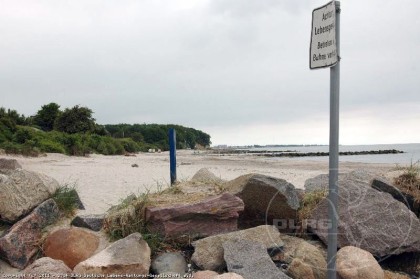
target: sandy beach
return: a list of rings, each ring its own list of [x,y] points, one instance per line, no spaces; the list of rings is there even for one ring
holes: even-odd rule
[[[73,157],[60,154],[50,154],[35,158],[18,156],[2,155],[1,157],[17,159],[24,169],[45,174],[54,178],[62,185],[67,184],[71,186],[75,186],[86,208],[86,214],[102,213],[132,193],[139,194],[149,190],[153,191],[168,187],[170,182],[169,167],[169,152],[161,153],[140,153],[133,156],[106,156],[93,154],[88,157]],[[289,159],[276,160],[246,155],[223,156],[205,153],[205,151],[182,150],[177,152],[177,175],[179,181],[189,180],[200,168],[206,168],[224,180],[230,180],[244,174],[257,173],[285,179],[298,188],[303,188],[305,180],[323,173],[328,173],[328,163],[323,162],[295,160]],[[340,164],[340,172],[346,172],[360,168],[381,173],[390,176],[395,168],[395,164],[371,164],[346,162]],[[139,167],[131,167],[136,163]]]

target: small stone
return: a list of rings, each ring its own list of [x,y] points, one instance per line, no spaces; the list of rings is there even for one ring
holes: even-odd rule
[[[298,258],[294,259],[293,260],[289,267],[287,271],[289,275],[293,278],[315,279],[312,268],[306,264],[301,260]]]
[[[187,269],[187,264],[184,257],[179,253],[166,253],[159,255],[152,263],[152,270],[157,274],[166,274],[170,272],[175,274],[184,275]]]
[[[91,230],[94,231],[99,231],[102,229],[105,217],[105,214],[97,214],[95,215],[79,215],[74,218],[71,223],[71,225],[78,227],[86,228]]]
[[[60,260],[56,260],[48,257],[45,257],[38,259],[35,261],[30,265],[23,271],[23,274],[35,274],[39,275],[44,274],[49,274],[49,275],[54,277],[58,275],[61,276],[69,275],[73,272],[72,271],[64,262]]]
[[[337,253],[337,257],[336,262],[337,272],[341,279],[384,279],[384,273],[382,269],[374,257],[369,252],[356,247],[347,246],[340,249]]]

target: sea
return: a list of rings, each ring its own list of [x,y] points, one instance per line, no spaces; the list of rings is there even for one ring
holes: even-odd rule
[[[353,155],[339,156],[339,162],[351,162],[374,163],[386,163],[400,165],[420,164],[420,143],[416,143],[412,144],[389,144],[367,145],[339,145],[339,152],[372,151],[396,149],[405,153],[393,154],[365,155]],[[303,145],[301,146],[294,146],[268,147],[270,146],[246,148],[250,150],[261,151],[287,151],[303,153],[316,152],[329,152],[329,145]],[[305,160],[324,161],[328,161],[328,156],[316,156],[312,157],[294,157],[290,158],[284,157],[273,157],[272,160]]]

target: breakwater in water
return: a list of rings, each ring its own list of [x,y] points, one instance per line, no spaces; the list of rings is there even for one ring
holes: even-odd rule
[[[255,150],[233,149],[215,149],[210,152],[214,154],[225,155],[234,155],[247,154],[256,156],[271,157],[314,157],[329,156],[329,152],[298,152],[294,150],[277,151],[265,150]],[[399,150],[393,149],[388,149],[386,150],[381,150],[359,151],[349,151],[339,152],[339,156],[362,155],[371,155],[394,154],[399,154],[405,152]]]

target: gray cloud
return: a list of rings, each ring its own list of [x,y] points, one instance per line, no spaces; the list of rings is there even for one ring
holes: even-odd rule
[[[211,130],[214,143],[228,142],[227,131],[235,131],[240,134],[239,127],[253,127],[256,134],[267,134],[269,142],[285,138],[285,130],[271,136],[273,127],[282,127],[290,132],[286,139],[297,142],[306,134],[292,129],[296,127],[313,132],[313,125],[325,127],[324,121],[328,121],[329,95],[329,70],[310,71],[308,65],[308,52],[312,9],[325,3],[320,1],[259,1],[255,0],[165,1],[19,1],[1,1],[0,18],[0,105],[13,108],[28,115],[33,114],[44,104],[54,101],[65,107],[80,104],[88,106],[95,111],[95,116],[100,123],[140,122],[174,123]],[[420,7],[420,2],[413,0],[405,2],[403,10],[399,1],[342,1],[342,51],[341,104],[343,117],[356,117],[357,112],[369,110],[380,116],[380,120],[393,117],[391,113],[383,114],[384,108],[395,108],[392,114],[398,114],[402,122],[417,116],[412,106],[420,103],[419,93],[420,57],[418,50],[420,43],[419,20],[415,13]],[[420,141],[420,134],[405,135],[400,141]],[[329,140],[327,136],[316,135],[317,140]],[[356,141],[348,135],[348,143]],[[253,143],[251,136],[245,143]]]

